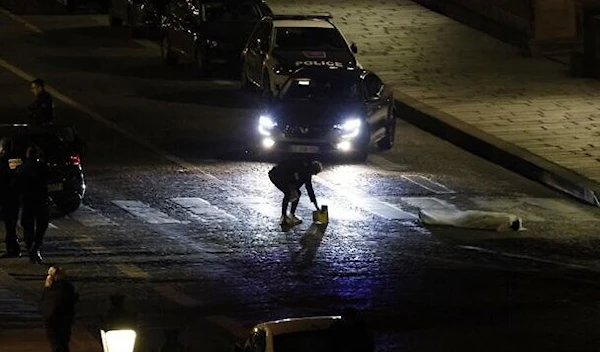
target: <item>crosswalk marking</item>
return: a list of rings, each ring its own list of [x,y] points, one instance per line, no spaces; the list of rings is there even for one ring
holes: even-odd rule
[[[416,208],[423,209],[456,209],[455,205],[440,199],[432,197],[401,197],[402,201]]]
[[[87,227],[106,226],[113,226],[118,225],[110,219],[102,215],[100,212],[93,208],[82,204],[79,209],[75,212],[69,215],[69,217]]]
[[[147,279],[151,276],[146,272],[144,271],[140,268],[133,264],[125,263],[117,263],[115,264],[114,264],[116,268],[127,276],[131,278],[143,279]]]
[[[163,296],[168,298],[177,303],[189,307],[200,306],[201,302],[181,292],[176,290],[172,285],[161,285],[157,286],[153,286],[155,291]]]
[[[221,209],[211,204],[207,201],[201,198],[193,198],[180,197],[176,198],[171,198],[171,200],[184,208],[192,214],[197,219],[204,222],[215,221],[233,221],[238,220],[236,217]]]
[[[444,185],[435,181],[429,179],[421,175],[404,175],[401,177],[423,188],[432,192],[440,194],[444,194],[455,193],[455,192]]]
[[[148,223],[155,224],[170,224],[181,223],[181,221],[174,219],[170,217],[166,214],[158,210],[152,208],[148,205],[144,203],[139,201],[123,200],[113,200],[112,203]]]

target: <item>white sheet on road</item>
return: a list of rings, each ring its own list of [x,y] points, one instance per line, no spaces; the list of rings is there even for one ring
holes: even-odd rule
[[[439,226],[450,226],[462,228],[499,231],[514,231],[510,227],[515,221],[519,221],[519,230],[524,230],[521,219],[513,214],[497,212],[470,210],[464,211],[453,209],[440,209],[436,210],[420,210],[419,217],[422,223],[426,225]]]

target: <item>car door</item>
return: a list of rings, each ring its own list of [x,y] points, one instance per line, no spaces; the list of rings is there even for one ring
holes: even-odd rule
[[[258,26],[248,42],[248,49],[246,55],[246,62],[248,69],[248,78],[254,82],[261,82],[262,76],[263,63],[269,49],[271,40],[271,23],[268,21],[262,21]]]
[[[368,123],[370,127],[371,135],[371,142],[381,139],[385,134],[385,130],[389,106],[389,98],[385,93],[384,85],[380,78],[372,72],[367,72],[362,78],[364,89],[366,95],[365,100],[367,113]]]

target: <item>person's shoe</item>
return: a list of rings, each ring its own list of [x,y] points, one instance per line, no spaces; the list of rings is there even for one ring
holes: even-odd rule
[[[20,258],[21,256],[21,255],[20,251],[8,251],[0,256],[0,258]]]
[[[40,251],[32,251],[29,256],[30,262],[34,263],[39,264],[43,263],[43,259],[41,255]]]
[[[294,214],[293,213],[290,217],[290,221],[293,226],[294,224],[294,226],[302,223],[303,222],[302,219]]]

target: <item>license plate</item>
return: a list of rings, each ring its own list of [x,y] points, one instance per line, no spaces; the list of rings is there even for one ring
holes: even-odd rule
[[[296,153],[318,153],[319,151],[319,147],[317,146],[303,145],[293,145],[290,147],[290,151]]]
[[[63,190],[63,184],[61,183],[55,183],[51,184],[48,184],[48,191],[51,192],[59,191]]]

